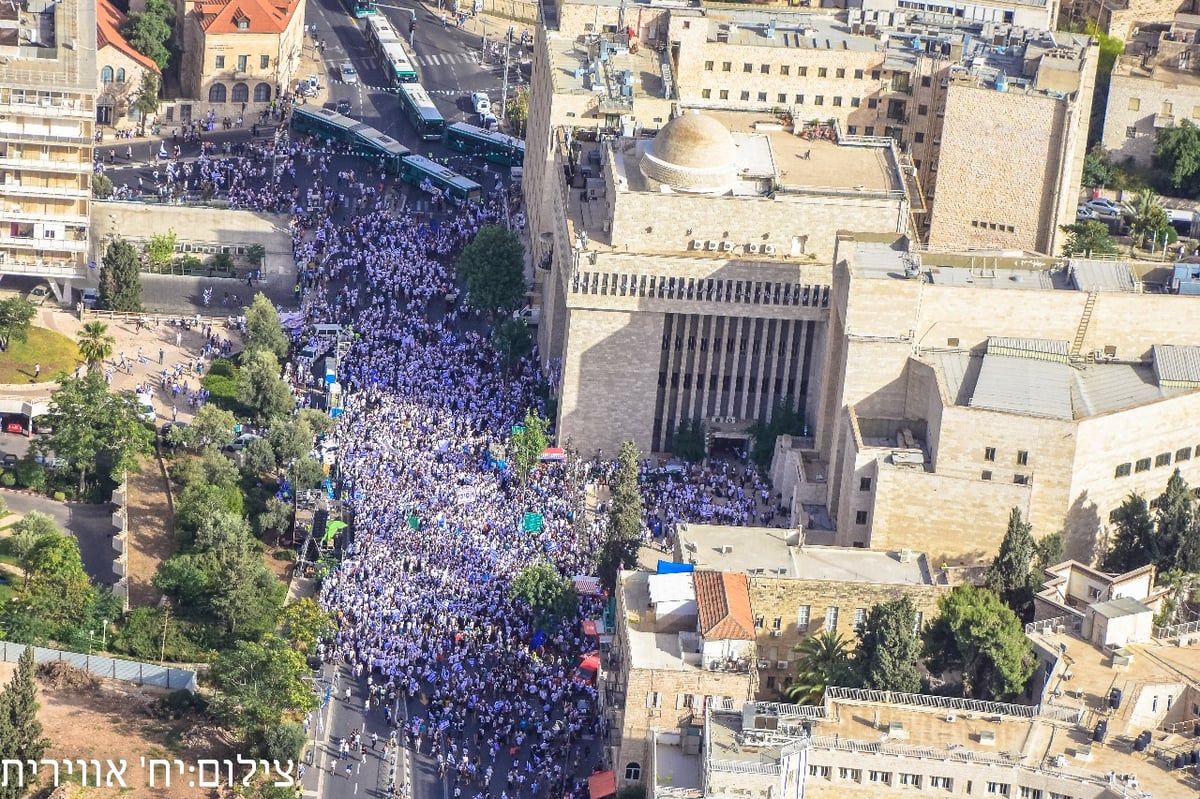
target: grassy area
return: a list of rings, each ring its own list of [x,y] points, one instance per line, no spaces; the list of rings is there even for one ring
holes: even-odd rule
[[[48,329],[34,326],[30,328],[26,342],[13,341],[8,349],[0,353],[0,384],[34,383],[34,364],[40,364],[41,370],[37,382],[52,381],[58,372],[72,372],[80,361],[77,343],[68,337]]]

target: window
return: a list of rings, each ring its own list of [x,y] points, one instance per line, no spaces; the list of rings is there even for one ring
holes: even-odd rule
[[[826,67],[818,67],[817,73],[817,77],[823,78],[827,77],[828,71]]]
[[[760,67],[760,74],[770,74],[770,64],[761,64]]]
[[[249,98],[249,90],[247,84],[243,83],[238,83],[233,86],[231,97],[232,102],[238,103],[247,102]]]
[[[866,608],[856,608],[854,612],[854,627],[857,631],[865,624],[867,611]]]
[[[868,512],[864,510],[856,511],[855,517],[855,521],[856,525],[863,525],[867,524],[868,516]]]
[[[1017,454],[1017,458],[1016,460],[1018,465],[1028,465],[1028,451],[1019,450]]]
[[[899,785],[917,788],[921,788],[922,784],[922,776],[918,774],[904,773],[899,773]]]
[[[749,63],[744,63],[743,68],[743,73],[753,73],[753,64]]]
[[[727,89],[720,89],[719,92],[719,99],[726,100],[728,99],[729,93]]]
[[[841,106],[843,98],[840,96],[834,96],[833,99],[833,106]]]
[[[114,71],[112,67],[106,66],[101,69],[100,78],[101,83],[111,83],[114,78]]]
[[[244,55],[239,55],[237,58],[237,70],[243,72],[247,71],[248,65],[248,56]]]
[[[656,708],[661,707],[661,693],[657,692],[648,692],[646,698],[646,707],[651,708]]]
[[[763,102],[763,103],[767,102],[767,92],[759,92],[757,96],[759,102]]]
[[[854,72],[854,78],[861,81],[864,77],[864,71],[861,69],[856,69]]]
[[[790,65],[781,65],[779,69],[780,69],[780,74],[787,77],[790,73]]]
[[[924,132],[914,132],[914,142],[919,144],[924,142]]]
[[[814,104],[819,106],[823,105],[824,99],[823,95],[816,95],[814,98]]]
[[[1032,788],[1028,786],[1020,786],[1020,795],[1021,799],[1042,799],[1042,790],[1040,789]]]
[[[222,55],[217,55],[215,58],[215,69],[223,69],[225,66],[225,57]]]
[[[930,776],[930,787],[944,789],[948,791],[953,791],[953,782],[952,778],[943,776]]]
[[[850,105],[855,108],[860,107],[861,103],[861,98],[857,97],[852,97],[850,101]]]
[[[224,103],[227,98],[227,91],[225,85],[220,83],[215,83],[210,87],[209,94],[209,102],[214,103]]]
[[[803,605],[798,608],[797,617],[797,627],[802,632],[807,630],[810,622],[810,618],[811,606],[807,605]]]
[[[875,134],[875,130],[874,126],[869,125],[864,128],[864,135],[868,136],[872,136]]]
[[[714,61],[704,61],[704,71],[714,71]]]
[[[913,635],[916,636],[920,634],[923,626],[923,611],[916,611],[914,615],[914,622]]]
[[[872,477],[861,477],[860,480],[860,484],[859,491],[870,491],[872,487]]]
[[[236,20],[236,27],[240,30],[247,30],[249,27],[249,20],[246,18],[240,18]]]
[[[723,72],[731,72],[731,66],[732,68],[731,62],[723,62],[722,69]]]
[[[1129,476],[1132,472],[1132,464],[1127,462],[1117,466],[1115,470],[1115,477],[1119,478]]]
[[[754,620],[754,627],[757,629],[763,629],[764,625],[764,615],[755,615]]]
[[[931,86],[931,76],[922,76],[921,81],[921,87],[927,88]]]
[[[830,767],[813,764],[809,766],[809,776],[829,779],[830,774]]]
[[[981,480],[989,481],[993,479],[993,472],[990,470],[983,470],[981,473]]]
[[[264,70],[270,68],[270,56],[266,55],[261,55],[259,60],[260,68]]]
[[[830,606],[826,608],[825,619],[825,630],[835,630],[838,622],[839,608],[836,606]]]
[[[871,73],[871,80],[879,80],[881,77],[881,70],[873,70]]]
[[[1126,126],[1126,138],[1132,139],[1137,137],[1137,130],[1136,126]]]
[[[639,762],[632,761],[627,763],[625,769],[625,780],[632,782],[636,782],[640,781],[641,773],[641,768]]]
[[[848,125],[847,129],[849,135],[857,135],[857,125]]]
[[[772,623],[772,629],[777,631],[782,629],[782,617],[774,617]]]
[[[776,686],[776,679],[774,675],[768,675],[766,680],[766,684],[768,689],[774,689]]]
[[[860,769],[844,768],[845,767],[839,769],[839,779],[857,782],[861,782],[861,778],[862,774]]]
[[[873,783],[890,784],[891,782],[891,772],[871,770],[868,773],[868,780]]]
[[[845,68],[837,68],[835,71],[835,78],[845,78],[846,72]]]
[[[805,96],[802,94],[795,94],[795,104],[799,105],[803,105],[805,101]]]
[[[984,457],[985,461],[991,462],[995,461],[996,455],[996,449],[993,447],[986,447],[985,450]]]
[[[798,76],[803,77],[807,76],[807,66],[798,66]]]
[[[1190,447],[1184,447],[1184,448],[1177,450],[1175,454],[1175,462],[1191,460],[1192,451]]]
[[[874,98],[868,98],[868,109],[876,109],[878,106],[878,99]]]
[[[122,83],[126,82],[126,70],[123,68],[118,68],[116,72],[116,80],[118,83]]]
[[[928,114],[928,105],[922,104],[918,104],[918,115],[924,116]]]
[[[786,99],[787,95],[784,93],[778,93],[777,96],[777,102],[780,104],[786,104],[787,100]]]
[[[1101,593],[1100,589],[1093,586],[1088,586],[1088,592],[1089,600],[1094,600],[1098,599]]]
[[[1013,483],[1019,485],[1027,485],[1029,481],[1028,475],[1018,473],[1013,475]]]
[[[703,99],[711,99],[711,89],[702,89],[701,95]]]
[[[1142,459],[1138,459],[1135,464],[1135,471],[1140,473],[1141,472],[1148,471],[1151,467],[1151,458],[1144,458]]]
[[[992,782],[987,782],[987,794],[996,795],[1008,796],[1009,794],[1010,785],[1006,783]]]
[[[270,85],[264,82],[256,85],[254,92],[254,102],[270,102],[272,95],[272,90]]]
[[[742,91],[739,98],[743,101],[747,101],[750,99],[750,95],[749,91]]]
[[[1171,461],[1171,452],[1158,454],[1155,458],[1155,467],[1161,467],[1170,465]]]

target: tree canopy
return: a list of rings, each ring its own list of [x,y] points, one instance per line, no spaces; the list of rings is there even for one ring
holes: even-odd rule
[[[263,293],[258,293],[245,311],[245,324],[246,332],[244,338],[246,353],[263,350],[270,352],[281,361],[287,358],[289,350],[288,336],[284,333],[278,312],[273,303]]]
[[[1160,574],[1175,570],[1194,572],[1200,570],[1200,522],[1195,511],[1196,495],[1177,468],[1171,475],[1163,492],[1156,500],[1153,512],[1145,498],[1135,493],[1129,495],[1124,503],[1109,514],[1113,532],[1110,547],[1101,560],[1101,568],[1111,573],[1123,573],[1152,563]]]
[[[280,722],[283,710],[309,711],[317,705],[311,687],[302,678],[309,673],[304,656],[279,637],[268,633],[259,642],[240,641],[220,654],[212,666],[211,675],[222,695],[217,704],[221,716],[245,729],[272,726]]]
[[[91,368],[100,364],[113,354],[115,338],[109,334],[107,325],[98,321],[86,322],[77,336],[77,342],[80,354]]]
[[[512,582],[509,593],[512,599],[522,601],[537,613],[540,627],[548,627],[571,615],[577,607],[576,591],[572,579],[559,573],[556,567],[550,563],[541,563],[524,568]]]
[[[804,639],[793,648],[797,654],[795,679],[786,692],[792,701],[802,704],[816,704],[822,701],[826,688],[830,685],[853,686],[856,680],[847,644],[840,634],[832,630],[825,630]]]
[[[917,665],[921,650],[921,641],[917,627],[917,612],[910,598],[906,596],[888,602],[876,604],[869,610],[859,632],[860,640],[853,659],[854,669],[862,686],[870,689],[914,693],[920,690],[921,683]]]
[[[99,276],[99,302],[102,308],[110,310],[128,312],[140,312],[142,308],[142,294],[140,278],[140,257],[128,241],[119,238],[109,243],[102,260]]]
[[[177,238],[172,228],[165,233],[152,234],[144,246],[146,257],[150,264],[159,269],[169,266],[174,258]]]
[[[244,352],[237,375],[237,398],[252,410],[257,421],[265,422],[273,418],[289,415],[294,406],[294,400],[287,382],[282,378],[279,361],[273,351],[263,348]]]
[[[1156,165],[1168,175],[1171,185],[1185,196],[1193,198],[1200,196],[1200,129],[1189,119],[1183,118],[1177,126],[1163,128],[1159,133],[1154,158]]]
[[[38,705],[35,678],[36,666],[32,647],[27,647],[19,659],[16,672],[11,680],[0,693],[0,757],[5,761],[40,761],[49,743],[42,735],[43,729],[37,718]],[[29,787],[15,779],[5,780],[0,789],[0,799],[17,799],[25,794]]]
[[[1030,642],[1018,617],[992,590],[962,583],[939,600],[940,616],[928,625],[925,632],[925,650],[930,673],[939,674],[952,670],[961,671],[963,694],[972,698],[1005,701],[1021,693],[1033,671],[1035,661]]]
[[[457,265],[458,274],[469,293],[469,304],[492,316],[513,311],[519,307],[525,291],[524,262],[524,248],[518,236],[503,225],[489,225],[482,228],[460,255]]]
[[[1033,597],[1030,587],[1030,574],[1034,559],[1036,546],[1032,534],[1032,525],[1024,520],[1019,509],[1015,507],[1010,512],[1008,526],[998,552],[987,573],[986,586],[996,594],[1023,619],[1031,620]]]
[[[175,14],[172,5],[164,0],[147,0],[143,11],[130,13],[126,18],[120,31],[134,48],[154,61],[160,70],[166,69],[170,61],[171,53],[169,46]]]
[[[1061,226],[1061,230],[1067,234],[1063,247],[1063,256],[1083,255],[1087,256],[1117,253],[1117,247],[1110,235],[1108,227],[1102,222],[1090,220]]]
[[[643,509],[639,484],[639,451],[631,440],[622,445],[615,474],[610,484],[611,493],[605,537],[597,556],[597,573],[603,585],[611,591],[615,587],[620,568],[633,566],[636,562],[640,544]]]
[[[519,429],[512,434],[511,443],[514,459],[520,479],[524,481],[539,462],[542,455],[550,442],[547,432],[550,422],[541,416],[535,408],[528,408]]]
[[[23,297],[10,297],[0,300],[0,347],[7,349],[13,341],[25,342],[34,317],[38,310]]]

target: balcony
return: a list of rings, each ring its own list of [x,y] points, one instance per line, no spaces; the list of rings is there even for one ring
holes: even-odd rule
[[[43,159],[19,158],[9,158],[0,156],[0,168],[6,167],[15,169],[54,172],[90,172],[93,168],[91,163],[85,160],[79,160],[47,158]]]
[[[7,274],[26,274],[50,277],[77,278],[82,276],[86,267],[82,259],[77,261],[35,258],[9,257],[8,253],[0,251],[0,273]]]
[[[90,223],[89,216],[85,213],[74,214],[52,213],[29,213],[18,210],[6,210],[0,207],[0,224],[8,222],[29,222],[33,223],[56,222],[85,227]]]
[[[7,196],[80,198],[87,197],[90,193],[90,188],[57,186],[42,186],[17,183],[5,183],[0,185],[0,192]]]
[[[0,248],[16,248],[40,251],[58,251],[82,253],[87,251],[88,243],[85,237],[81,239],[63,238],[43,238],[0,236]]]

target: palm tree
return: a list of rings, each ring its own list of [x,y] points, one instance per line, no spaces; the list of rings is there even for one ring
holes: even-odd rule
[[[89,369],[101,363],[112,354],[115,341],[114,337],[108,334],[107,325],[98,321],[85,323],[77,338],[80,355],[86,360]]]
[[[805,639],[793,649],[800,655],[797,661],[797,672],[794,683],[786,689],[789,699],[801,704],[816,704],[822,702],[826,686],[840,682],[844,683],[850,675],[850,658],[846,643],[841,635],[832,630],[824,630],[819,634]]]

